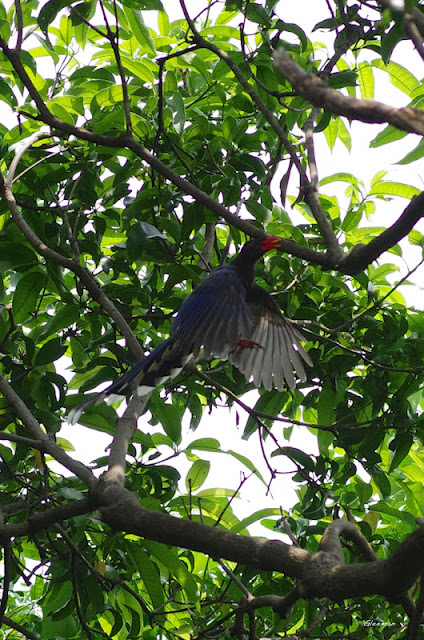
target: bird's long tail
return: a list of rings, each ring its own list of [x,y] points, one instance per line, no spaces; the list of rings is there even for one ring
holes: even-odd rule
[[[195,357],[192,353],[183,355],[179,344],[174,338],[170,337],[153,350],[150,354],[142,359],[128,371],[105,390],[90,397],[72,409],[68,415],[68,422],[72,424],[76,423],[87,408],[100,402],[104,399],[110,403],[121,397],[128,395],[135,390],[138,396],[142,397],[150,393],[158,386],[178,375],[184,366]]]

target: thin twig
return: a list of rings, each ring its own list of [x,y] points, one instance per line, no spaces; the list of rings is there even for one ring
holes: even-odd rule
[[[423,38],[411,14],[410,13],[405,15],[405,29],[407,33],[414,45],[417,52],[423,61],[424,59],[424,47],[423,49],[424,42]]]
[[[10,581],[11,573],[11,563],[12,559],[11,554],[11,545],[10,540],[5,542],[3,549],[4,549],[3,558],[4,569],[3,572],[3,586],[1,599],[0,604],[0,627],[1,625],[7,608],[9,592]]]
[[[15,0],[15,6],[17,25],[17,35],[16,48],[19,52],[21,50],[23,38],[23,18],[21,2],[20,0]]]

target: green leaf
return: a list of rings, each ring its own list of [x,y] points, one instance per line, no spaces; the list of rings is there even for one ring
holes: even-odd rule
[[[339,130],[338,134],[339,138],[341,141],[345,146],[349,152],[351,151],[352,147],[352,142],[350,133],[345,124],[342,118],[340,118],[339,123]]]
[[[358,77],[360,90],[362,99],[374,99],[374,77],[372,67],[367,63],[360,63],[358,71]]]
[[[286,401],[287,397],[285,393],[280,393],[273,391],[264,393],[257,401],[254,408],[256,412],[277,416]],[[257,421],[251,416],[248,417],[243,435],[243,439],[248,439],[253,433],[257,431],[258,427]]]
[[[385,65],[381,59],[376,59],[371,63],[373,67],[381,69],[389,74],[392,84],[397,88],[403,92],[409,97],[414,88],[418,86],[418,80],[411,72],[401,65],[392,61]]]
[[[38,264],[38,259],[34,251],[25,245],[11,242],[0,242],[0,273],[12,268],[21,271],[25,271],[30,267]]]
[[[387,181],[382,181],[376,184],[371,188],[370,195],[375,195],[379,194],[402,197],[411,200],[415,196],[420,194],[420,190],[410,185],[395,182]]]
[[[122,63],[125,69],[129,71],[134,77],[142,80],[147,83],[152,84],[154,83],[154,75],[150,67],[141,60],[133,60],[127,56],[123,55],[121,57]],[[122,91],[122,89],[119,90]]]
[[[339,172],[341,173],[336,173],[326,177],[320,180],[320,187],[330,183],[342,181],[350,183],[356,185],[358,184],[358,179],[351,174],[343,172]]]
[[[208,461],[199,459],[194,462],[187,474],[186,479],[186,487],[189,492],[193,492],[200,488],[206,479],[208,475],[210,468],[210,462]]]
[[[159,12],[158,17],[158,23],[159,31],[162,36],[168,36],[169,32],[169,20],[168,16],[164,10],[163,10]]]
[[[156,419],[160,421],[166,434],[174,443],[179,444],[181,441],[181,416],[179,411],[175,405],[166,403],[160,398],[155,404],[153,412]]]
[[[410,163],[420,159],[424,156],[424,141],[422,138],[417,146],[412,151],[407,154],[400,160],[396,164],[402,165]]]
[[[328,125],[324,130],[324,134],[326,138],[328,146],[332,151],[338,138],[339,130],[339,118],[333,118],[329,121]]]
[[[40,292],[46,284],[47,278],[45,274],[39,271],[33,271],[23,276],[19,281],[16,287],[15,292],[13,297],[12,310],[15,323],[19,324],[22,323],[35,313],[38,299]]]
[[[199,450],[210,451],[214,452],[220,450],[220,445],[219,441],[214,438],[202,438],[191,442],[187,449],[191,451],[192,449]]]
[[[148,242],[155,239],[159,239],[166,240],[166,237],[155,227],[149,223],[145,222],[139,222],[130,228],[126,244],[131,262],[140,258],[147,245]]]
[[[137,0],[136,5],[142,10],[151,10],[158,11],[164,13],[164,9],[163,4],[160,0]]]
[[[372,478],[377,486],[381,493],[383,498],[387,498],[391,493],[391,489],[390,482],[386,475],[381,469],[372,473]]]
[[[412,229],[408,234],[408,239],[409,241],[412,245],[424,247],[424,235],[416,229]]]
[[[132,31],[132,33],[142,47],[145,47],[151,51],[156,56],[156,48],[152,37],[144,22],[143,16],[139,10],[130,8],[124,5],[124,11]]]
[[[400,41],[404,38],[405,34],[404,29],[404,25],[402,20],[397,20],[393,26],[388,32],[383,34],[381,38],[381,52],[382,60],[384,64],[388,64],[389,61],[394,49]]]
[[[37,22],[42,31],[47,32],[48,27],[54,20],[60,11],[65,8],[72,5],[72,0],[49,0],[42,8],[38,16]]]
[[[154,608],[156,609],[162,606],[165,600],[165,596],[157,566],[152,561],[147,553],[142,549],[141,549],[139,544],[135,545],[127,542],[125,546],[125,550],[129,560],[136,571],[139,571],[148,594]]]
[[[335,412],[335,394],[331,380],[326,380],[319,395],[317,406],[317,422],[321,425],[330,425],[334,422]]]
[[[397,140],[404,138],[407,134],[407,132],[398,129],[391,125],[387,125],[370,143],[370,148],[376,148],[385,144],[388,144]]]
[[[10,86],[7,81],[0,77],[0,100],[2,100],[12,107],[17,107],[17,101],[15,96]]]
[[[372,265],[368,266],[368,271],[370,280],[375,284],[379,283],[382,284],[387,284],[386,276],[399,271],[399,269],[397,266],[390,264],[384,264],[376,268]]]
[[[330,87],[334,89],[338,89],[343,88],[349,86],[356,86],[358,77],[357,72],[348,70],[350,71],[345,71],[333,73],[329,78],[328,83]]]
[[[299,25],[285,22],[281,20],[278,20],[275,26],[275,28],[282,32],[286,32],[293,33],[298,36],[301,46],[302,50],[305,51],[308,49],[309,43],[308,39],[304,31]]]
[[[260,222],[265,226],[270,222],[272,218],[272,214],[270,210],[260,203],[252,200],[248,200],[244,203],[249,212]]]
[[[269,15],[267,11],[260,5],[253,2],[249,2],[246,8],[246,17],[251,21],[262,25],[266,27],[270,27],[272,23]]]
[[[166,97],[166,101],[168,105],[171,109],[173,116],[173,121],[176,132],[181,134],[184,128],[185,122],[186,120],[184,103],[180,94],[178,91],[176,91]]]
[[[232,456],[240,462],[253,473],[255,474],[264,485],[267,485],[263,477],[259,472],[257,468],[255,463],[247,457],[233,450],[229,450],[224,453]]]
[[[62,343],[60,338],[54,338],[45,344],[41,348],[37,354],[35,362],[35,366],[45,365],[55,361],[62,357],[67,350],[67,346]]]
[[[343,220],[341,225],[341,229],[347,232],[355,230],[358,226],[362,218],[363,212],[362,208],[351,208],[348,212]]]
[[[270,516],[277,516],[281,519],[281,509],[271,508],[263,508],[253,513],[249,516],[245,518],[233,527],[232,527],[231,531],[234,533],[240,533],[250,525],[257,521]]]
[[[179,559],[179,558],[175,552],[167,547],[157,542],[149,540],[143,540],[143,544],[150,553],[157,558],[159,562],[163,564],[178,581],[186,592],[191,601],[197,602],[199,598],[199,592],[196,580],[194,578],[183,561]]]
[[[80,318],[80,314],[78,308],[72,304],[68,304],[60,307],[56,312],[44,326],[38,335],[38,339],[42,340],[53,334],[55,334],[64,329],[69,327],[76,322]]]
[[[406,457],[409,453],[414,441],[412,434],[408,433],[398,434],[390,444],[390,448],[394,453],[389,469],[389,473],[398,468],[400,464]]]
[[[296,448],[288,446],[280,447],[273,451],[271,455],[273,457],[282,455],[286,456],[298,465],[310,471],[315,471],[315,462],[309,455],[302,451]]]

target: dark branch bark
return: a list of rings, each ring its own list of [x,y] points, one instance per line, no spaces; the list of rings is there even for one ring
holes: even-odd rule
[[[303,597],[328,597],[333,600],[376,594],[381,594],[392,599],[398,597],[411,587],[424,569],[424,527],[419,528],[403,541],[389,559],[372,561],[361,564],[345,566],[342,559],[324,551],[312,553],[300,548],[280,542],[245,537],[195,522],[181,519],[165,514],[150,511],[141,507],[133,494],[116,486],[99,487],[98,499],[103,505],[101,512],[102,520],[115,529],[122,530],[167,544],[175,545],[205,553],[214,558],[218,557],[267,570],[279,571],[299,580]],[[352,536],[352,523],[343,521],[338,526],[340,535],[346,532],[348,537]],[[355,534],[357,541],[362,537]]]
[[[337,115],[344,116],[352,120],[357,120],[367,123],[388,123],[401,130],[422,135],[424,134],[424,112],[418,109],[407,107],[399,109],[374,100],[366,99],[356,99],[329,88],[320,78],[304,71],[282,47],[274,53],[274,61],[277,68],[283,76],[287,78],[297,93],[315,105],[323,108]]]
[[[424,191],[417,196],[414,197],[396,222],[377,237],[372,240],[366,245],[357,245],[346,258],[344,258],[338,266],[339,271],[345,274],[354,275],[359,273],[386,251],[395,245],[411,231],[415,225],[424,215]]]
[[[326,597],[337,602],[342,599],[377,594],[383,595],[392,601],[405,602],[407,592],[424,570],[424,526],[421,526],[403,541],[387,560],[374,560],[364,544],[364,539],[352,523],[344,520],[336,521],[332,524],[320,551],[312,552],[282,542],[248,537],[222,530],[189,520],[185,520],[163,513],[151,511],[141,506],[136,496],[115,483],[100,482],[91,494],[90,498],[35,514],[24,522],[0,526],[0,542],[5,543],[12,538],[32,536],[38,531],[49,528],[54,524],[99,508],[101,519],[115,530],[130,533],[166,544],[185,548],[204,553],[213,558],[220,558],[269,571],[279,571],[298,580],[298,595],[303,598]],[[335,540],[341,535],[352,540],[362,548],[368,562],[352,565],[344,565],[339,542]]]
[[[13,538],[19,538],[25,536],[31,537],[38,532],[46,529],[59,522],[81,515],[86,514],[96,509],[96,503],[91,497],[79,501],[47,510],[43,512],[37,512],[30,516],[26,521],[10,524],[0,526],[0,541],[3,543]]]

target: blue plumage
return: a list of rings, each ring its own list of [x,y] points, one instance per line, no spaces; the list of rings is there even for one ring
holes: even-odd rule
[[[300,379],[306,380],[302,360],[312,365],[308,354],[299,343],[303,338],[291,321],[284,318],[271,296],[262,288],[254,284],[254,265],[266,251],[279,246],[279,238],[269,237],[261,241],[254,240],[247,243],[232,263],[218,268],[197,286],[182,304],[171,328],[170,336],[131,369],[104,391],[89,398],[69,412],[69,422],[76,422],[83,411],[108,396],[127,395],[135,390],[140,395],[145,395],[170,378],[175,377],[189,360],[196,361],[202,348],[206,359],[214,357],[224,360],[228,359],[258,386],[282,388],[284,382],[291,387],[295,385],[294,369]]]

